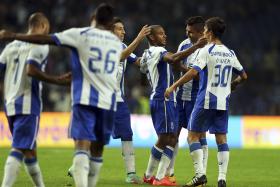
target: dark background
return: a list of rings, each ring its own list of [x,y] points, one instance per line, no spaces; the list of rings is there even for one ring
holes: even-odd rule
[[[247,82],[238,90],[232,94],[230,112],[233,115],[280,115],[280,71],[279,62],[280,40],[279,34],[280,32],[280,1],[272,0],[260,1],[262,0],[241,0],[229,1],[217,0],[213,1],[201,0],[140,0],[136,1],[126,0],[105,1],[110,3],[115,7],[117,15],[122,18],[125,24],[126,32],[125,43],[129,44],[133,39],[144,24],[160,24],[165,28],[167,35],[167,44],[166,48],[171,52],[175,52],[180,42],[185,39],[185,20],[191,16],[200,15],[206,18],[214,16],[220,16],[227,22],[227,29],[224,38],[224,42],[229,48],[234,50],[248,74],[249,78]],[[51,26],[51,32],[56,32],[73,27],[79,27],[88,26],[90,17],[93,11],[99,3],[104,1],[98,1],[82,0],[78,1],[70,0],[35,0],[31,1],[13,0],[0,0],[0,29],[8,29],[15,32],[26,32],[27,28],[27,19],[30,14],[39,11],[45,13],[50,20]],[[148,99],[150,88],[146,80],[145,76],[140,74],[138,68],[132,65],[128,67],[126,74],[126,86],[127,98],[130,108],[133,113],[148,113]],[[44,111],[70,111],[70,89],[68,88],[55,86],[44,84],[43,95],[44,107]],[[52,47],[50,53],[47,69],[47,73],[60,74],[71,69],[69,51],[66,49],[59,49],[56,47]],[[134,52],[140,56],[146,46],[145,42]],[[0,99],[1,108],[3,106],[3,80],[0,84],[1,101]],[[0,47],[0,52],[4,48],[5,44],[1,42]]]

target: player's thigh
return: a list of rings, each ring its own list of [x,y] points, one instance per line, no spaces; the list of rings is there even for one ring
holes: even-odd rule
[[[111,110],[107,110],[98,108],[96,108],[96,112],[97,118],[96,123],[94,127],[95,141],[103,143],[105,145],[109,143],[113,128],[115,120],[115,111]]]
[[[36,141],[37,135],[39,128],[39,116],[35,115],[17,115],[13,116],[13,133],[12,131],[13,140],[12,147],[15,148],[20,149],[24,149],[33,150],[36,146]]]
[[[117,110],[115,114],[115,120],[112,134],[113,138],[121,138],[132,137],[133,133],[131,127],[131,123],[130,112],[126,103],[124,102],[118,102],[117,105]]]
[[[181,100],[178,100],[177,102],[177,106],[176,106],[178,113],[178,121],[179,127],[181,127],[186,128],[187,124],[187,117],[185,113],[185,101]]]
[[[210,133],[213,134],[226,134],[228,131],[228,111],[226,110],[215,110],[215,115],[213,117],[213,122],[210,127],[209,130]]]
[[[187,128],[190,118],[192,112],[194,107],[194,101],[185,101],[184,104],[184,109],[185,121],[185,125],[183,127],[187,129]]]
[[[170,102],[154,100],[150,102],[151,108],[151,112],[153,123],[155,129],[157,134],[170,133],[175,133],[177,132],[178,124],[178,119],[176,107],[175,103],[170,101]]]
[[[209,127],[212,122],[212,117],[214,114],[212,110],[201,108],[194,108],[191,114],[190,119],[188,125],[188,130],[191,131],[200,133],[202,132],[206,132],[209,128]]]
[[[93,130],[96,123],[96,120],[97,116],[94,108],[95,107],[77,104],[72,107],[71,120],[69,128],[70,137],[74,139],[75,140],[86,140],[91,141],[95,140],[94,130],[93,132]]]

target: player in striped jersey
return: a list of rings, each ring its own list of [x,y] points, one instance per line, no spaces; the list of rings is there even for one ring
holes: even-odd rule
[[[203,154],[199,140],[202,133],[208,130],[215,135],[218,148],[218,155],[217,153],[219,171],[218,182],[218,187],[226,187],[226,176],[229,159],[229,151],[226,134],[228,129],[228,111],[230,94],[237,86],[247,79],[247,75],[243,69],[234,52],[226,47],[222,42],[221,39],[225,29],[225,23],[220,17],[214,17],[207,20],[205,24],[204,37],[208,39],[208,44],[198,52],[191,70],[165,91],[165,97],[168,98],[177,87],[193,79],[195,76],[199,74],[199,90],[196,102],[192,112],[188,127],[189,132],[188,136],[188,140],[190,147],[190,154],[193,161],[195,172],[195,177],[185,185],[186,187],[197,186],[206,183],[206,176],[203,170]],[[239,75],[239,76],[231,82],[233,72]]]
[[[187,128],[188,122],[196,99],[199,86],[199,80],[196,78],[188,82],[178,88],[176,97],[177,101],[177,109],[179,114],[179,118],[178,139],[182,128]],[[186,23],[186,35],[188,38],[181,42],[178,48],[178,51],[182,51],[189,48],[194,44],[203,36],[204,26],[205,20],[200,16],[189,17]],[[200,139],[203,151],[203,167],[206,173],[208,154],[208,148],[206,138],[206,133],[203,133]],[[171,181],[175,181],[174,170],[175,159],[178,149],[178,143],[177,143],[174,150],[174,155],[168,168],[167,173]],[[192,67],[194,58],[198,50],[191,54],[186,58],[181,61],[189,70]],[[180,72],[181,76],[183,76],[185,72]]]
[[[173,152],[177,141],[177,131],[178,125],[175,93],[171,93],[171,96],[167,101],[164,97],[164,90],[173,84],[173,73],[170,64],[176,65],[180,65],[180,61],[192,53],[201,46],[201,44],[206,42],[202,40],[200,42],[186,50],[173,54],[168,52],[164,47],[166,43],[166,37],[164,29],[159,25],[153,25],[151,28],[151,33],[148,37],[150,47],[146,50],[142,56],[141,64],[146,64],[152,87],[152,92],[150,98],[150,102],[151,114],[154,127],[158,136],[158,140],[152,149],[148,164],[147,169],[142,180],[146,183],[150,183],[154,185],[160,185],[175,186],[176,184],[169,181],[165,176],[167,168],[168,167],[173,156]],[[153,173],[158,164],[159,164],[156,176],[154,178]]]
[[[133,133],[131,127],[130,111],[129,110],[125,98],[124,86],[125,78],[125,72],[128,64],[133,64],[140,65],[140,58],[135,55],[136,54],[131,53],[126,59],[121,60],[118,67],[117,80],[118,87],[117,90],[117,105],[116,118],[114,126],[112,135],[114,139],[121,138],[122,148],[122,153],[126,168],[127,175],[126,180],[127,183],[133,183],[138,184],[142,183],[141,178],[136,175],[135,164],[135,155],[132,141]],[[135,39],[128,47],[123,43],[124,52],[130,48],[130,51],[134,50],[138,45],[150,31],[149,30],[148,26],[144,26]],[[116,34],[121,41],[124,41],[125,31],[124,24],[120,18],[115,17],[113,21],[113,26],[112,30],[114,34]]]
[[[108,144],[110,139],[114,122],[116,109],[117,67],[121,58],[122,46],[121,42],[111,31],[111,24],[113,20],[113,8],[109,5],[103,3],[97,7],[95,17],[96,23],[95,27],[74,28],[52,35],[34,35],[28,36],[21,34],[10,33],[4,30],[0,34],[0,39],[5,40],[13,38],[36,43],[45,44],[49,44],[67,47],[72,50],[72,117],[69,132],[70,136],[75,140],[75,154],[73,160],[74,169],[73,174],[74,180],[77,187],[96,186],[103,161],[102,157],[104,145]]]
[[[22,162],[23,160],[26,170],[33,180],[35,186],[41,187],[45,186],[43,180],[39,165],[37,161],[36,148],[36,143],[37,133],[39,129],[39,121],[42,108],[41,93],[42,86],[40,80],[57,84],[70,84],[70,76],[68,80],[62,77],[52,76],[44,73],[45,66],[46,66],[49,49],[48,45],[37,45],[15,40],[7,45],[1,54],[0,59],[0,68],[5,71],[4,87],[5,111],[8,120],[11,133],[13,138],[12,149],[5,164],[4,175],[2,187],[9,187],[14,184]],[[49,22],[43,13],[33,13],[28,20],[29,28],[27,34],[47,34],[49,31]]]

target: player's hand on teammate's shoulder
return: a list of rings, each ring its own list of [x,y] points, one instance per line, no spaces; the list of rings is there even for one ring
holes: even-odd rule
[[[203,37],[199,38],[199,39],[195,44],[196,46],[200,48],[204,47],[207,43],[208,42],[207,39],[208,38]]]
[[[62,85],[71,85],[72,77],[72,73],[70,72],[63,74],[62,75],[57,77],[56,82],[57,80],[57,84]]]
[[[1,30],[0,33],[0,40],[4,41],[13,39],[15,35],[16,34],[6,30]]]
[[[144,25],[146,26],[143,26],[139,33],[137,37],[142,40],[143,39],[148,35],[150,34],[151,30],[151,29],[148,25]]]

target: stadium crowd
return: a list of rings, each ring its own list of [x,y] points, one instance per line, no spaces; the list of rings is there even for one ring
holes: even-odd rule
[[[189,16],[198,15],[209,17],[214,15],[223,17],[226,21],[228,25],[224,40],[234,50],[238,52],[239,58],[250,77],[245,85],[246,89],[241,89],[232,95],[230,114],[235,115],[280,115],[280,68],[278,68],[279,60],[279,52],[280,48],[279,35],[280,28],[276,26],[280,21],[278,14],[279,2],[271,0],[265,1],[256,0],[242,1],[227,1],[217,0],[214,4],[210,1],[190,1],[178,0],[173,4],[168,1],[154,0],[156,1],[131,1],[127,0],[121,1],[108,1],[115,6],[118,14],[124,21],[126,26],[126,35],[125,42],[130,43],[137,33],[142,25],[147,24],[161,24],[165,26],[168,39],[167,49],[171,51],[176,51],[180,41],[184,39],[185,35],[185,29],[182,25]],[[88,25],[88,21],[91,13],[95,6],[101,2],[100,0],[94,1],[87,0],[79,1],[79,7],[76,1],[62,0],[46,0],[38,1],[32,0],[24,1],[16,0],[12,1],[6,0],[1,0],[0,5],[0,26],[16,32],[25,32],[27,28],[25,24],[28,17],[32,12],[41,11],[45,13],[50,20],[51,26],[51,32],[55,32],[72,27],[79,27]],[[146,80],[145,75],[142,75],[136,67],[130,66],[127,71],[127,86],[126,90],[128,99],[128,103],[132,113],[149,113],[148,98],[150,91],[150,86]],[[70,111],[70,91],[68,88],[49,85],[44,85],[43,97],[44,105],[44,111]],[[63,53],[55,47],[51,48],[47,70],[57,74],[64,72],[71,68],[69,63],[59,63],[62,61],[70,61],[67,49]],[[143,45],[135,53],[141,55],[145,46]],[[1,94],[0,106],[3,107],[3,97]],[[0,93],[3,94],[3,85],[0,85]],[[1,43],[0,50],[5,46]]]

